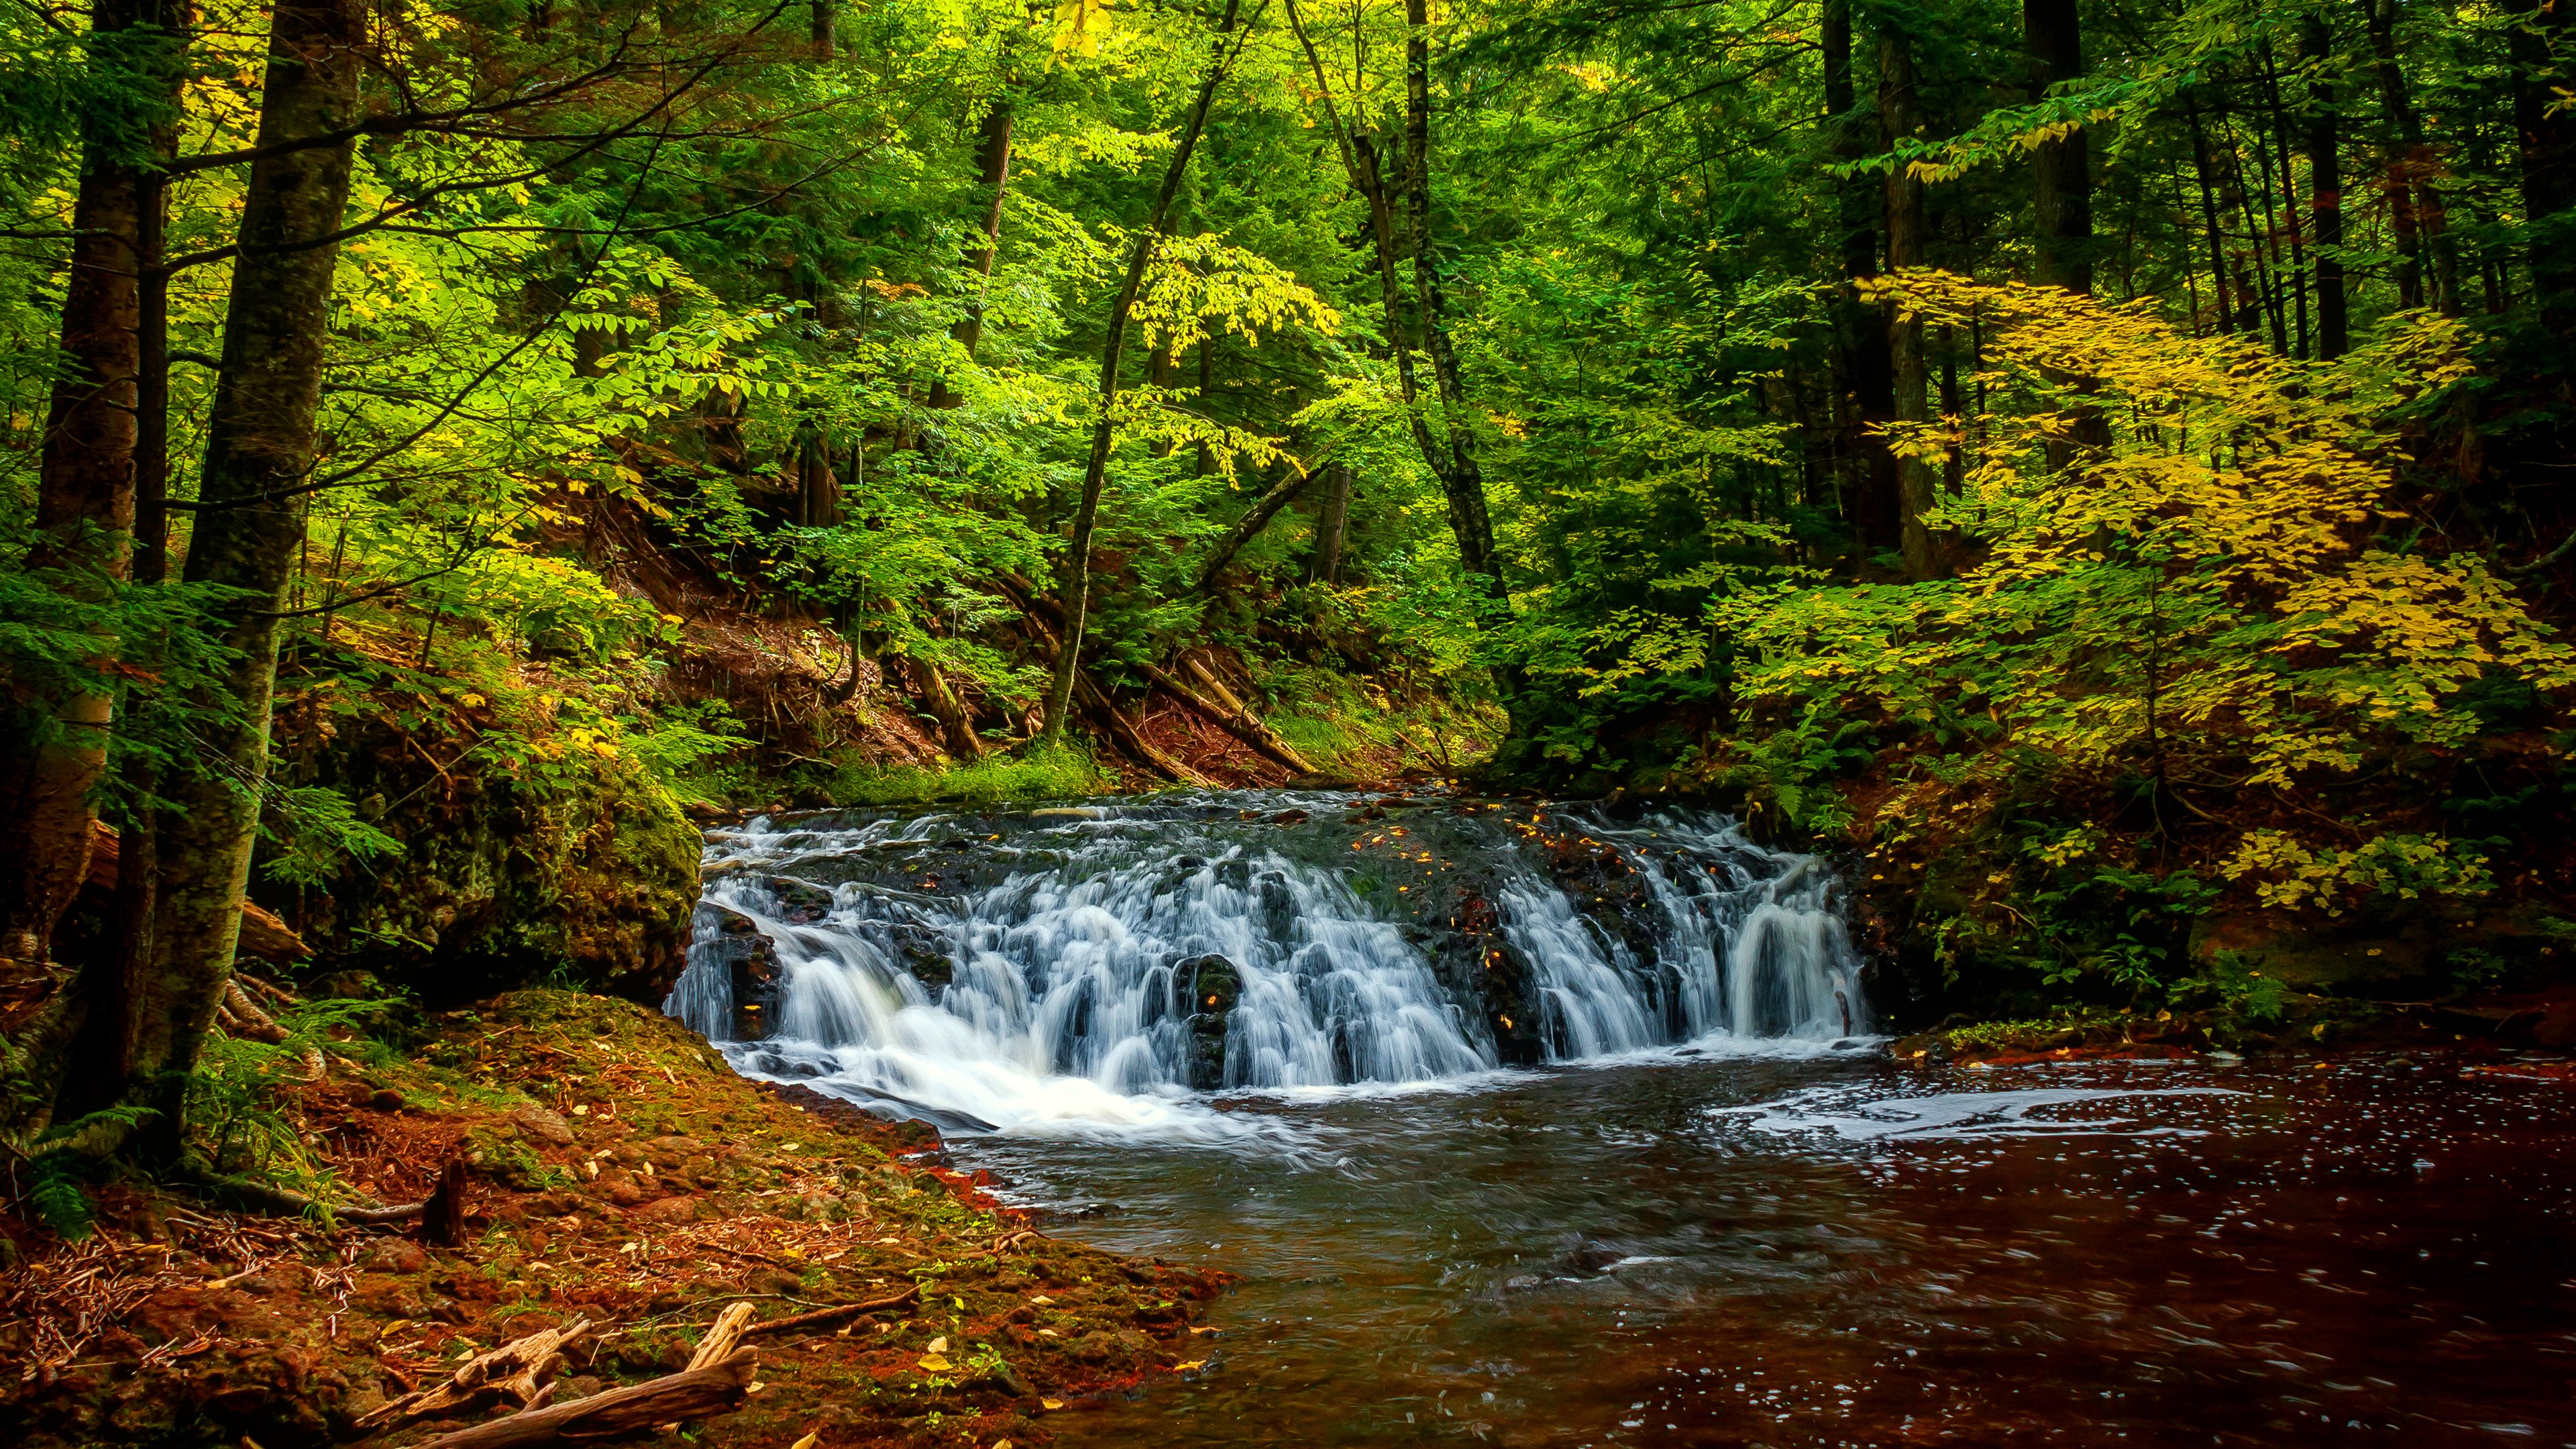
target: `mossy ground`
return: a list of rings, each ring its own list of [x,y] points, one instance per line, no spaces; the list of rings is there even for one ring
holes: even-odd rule
[[[808,1336],[759,1339],[761,1388],[742,1409],[685,1431],[696,1444],[940,1445],[1047,1442],[1049,1417],[1154,1375],[1200,1369],[1211,1352],[1187,1320],[1220,1279],[1052,1239],[940,1166],[927,1128],[885,1123],[802,1090],[784,1093],[738,1079],[696,1035],[636,1005],[573,993],[524,990],[440,1019],[418,1061],[333,1062],[332,1073],[279,1105],[350,1198],[417,1199],[451,1157],[465,1158],[474,1184],[464,1249],[425,1249],[405,1231],[235,1214],[140,1183],[96,1190],[97,1229],[83,1242],[63,1242],[18,1219],[0,1219],[15,1252],[0,1279],[0,1352],[23,1369],[0,1389],[0,1414],[26,1446],[235,1443],[291,1449],[360,1437],[354,1421],[389,1398],[442,1378],[476,1352],[584,1316],[602,1331],[568,1370],[558,1401],[678,1368],[721,1307],[749,1300],[761,1320],[920,1288],[915,1303]],[[383,1433],[372,1442],[399,1449],[460,1426],[449,1420]]]

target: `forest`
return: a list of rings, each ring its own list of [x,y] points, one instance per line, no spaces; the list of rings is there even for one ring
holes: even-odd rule
[[[2065,1042],[2183,1017],[2238,1039],[2338,1040],[2404,1003],[2569,1045],[2576,645],[2576,44],[2562,0],[1442,0],[94,0],[8,0],[0,14],[0,951],[0,1121],[14,1225],[73,1237],[141,1183],[314,1212],[343,1187],[285,1099],[438,1051],[441,1016],[505,991],[660,1004],[700,933],[702,832],[766,812],[1024,808],[1097,798],[1282,789],[1712,808],[1839,871],[1881,1029]]]

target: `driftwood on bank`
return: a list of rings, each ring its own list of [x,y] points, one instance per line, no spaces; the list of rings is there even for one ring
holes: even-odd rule
[[[429,1441],[416,1449],[535,1449],[539,1446],[592,1442],[728,1412],[740,1407],[751,1388],[756,1355],[744,1348],[717,1362],[563,1404],[541,1403],[519,1413],[477,1425]]]
[[[563,1351],[586,1336],[592,1326],[587,1318],[577,1318],[571,1325],[532,1334],[482,1354],[456,1369],[447,1379],[384,1404],[355,1421],[360,1428],[372,1429],[423,1418],[452,1415],[507,1403],[523,1408],[539,1404],[563,1363]]]

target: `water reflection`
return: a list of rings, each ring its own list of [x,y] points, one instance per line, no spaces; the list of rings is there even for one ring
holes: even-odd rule
[[[1293,1153],[987,1141],[960,1149],[1038,1199],[1117,1210],[1055,1231],[1230,1268],[1245,1281],[1217,1310],[1209,1375],[1051,1419],[1065,1444],[1599,1445],[2576,1443],[2576,1249],[2569,1234],[2576,1117],[2564,1084],[2463,1073],[2444,1060],[2380,1058],[2290,1069],[2104,1064],[1972,1074],[1825,1058],[1646,1064],[1509,1076],[1464,1092],[1234,1103],[1301,1144]]]

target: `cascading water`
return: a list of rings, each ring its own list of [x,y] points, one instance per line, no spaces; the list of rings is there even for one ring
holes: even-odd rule
[[[1585,806],[1537,814],[1460,800],[1263,792],[987,814],[872,815],[858,811],[753,823],[711,835],[692,961],[664,1008],[722,1045],[740,1068],[965,1130],[1186,1130],[1210,1125],[1190,1093],[1439,1081],[1506,1066],[1568,1061],[1686,1043],[1830,1046],[1867,1031],[1868,1021],[1831,874],[1815,860],[1753,845],[1725,818],[1659,809],[1622,821]]]

